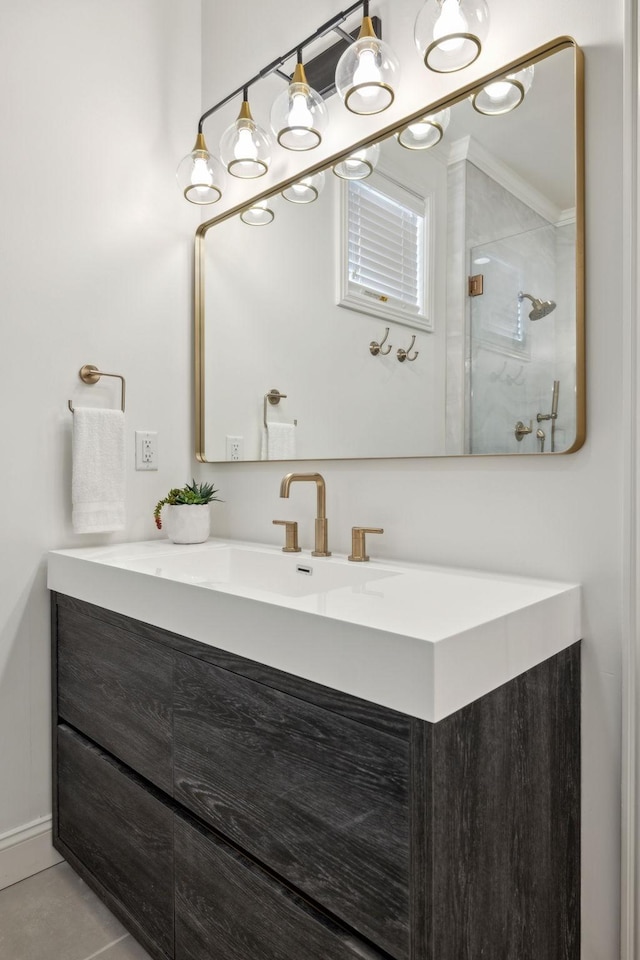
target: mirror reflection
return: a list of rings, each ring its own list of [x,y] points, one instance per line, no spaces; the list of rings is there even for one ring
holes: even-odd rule
[[[449,108],[412,122],[374,148],[343,159],[338,165],[271,196],[235,217],[205,225],[200,254],[199,456],[206,461],[402,457],[478,454],[556,453],[578,448],[583,438],[583,319],[575,299],[582,282],[580,191],[576,179],[576,50],[570,45],[488,85]]]

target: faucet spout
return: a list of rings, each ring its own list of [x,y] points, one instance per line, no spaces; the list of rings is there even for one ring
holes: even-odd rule
[[[291,484],[295,482],[312,482],[316,483],[317,501],[315,528],[315,548],[311,556],[330,556],[332,552],[328,551],[328,525],[326,515],[326,487],[324,479],[320,473],[291,473],[284,476],[280,486],[280,497],[289,498]]]
[[[317,492],[317,519],[326,519],[326,488],[324,478],[318,473],[300,474],[302,473],[290,473],[282,479],[280,489],[280,497],[289,498],[290,487],[293,482],[304,481],[316,482]]]

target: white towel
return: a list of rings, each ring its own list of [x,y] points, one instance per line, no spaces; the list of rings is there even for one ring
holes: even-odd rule
[[[295,443],[296,435],[296,426],[292,423],[268,422],[267,429],[263,430],[261,460],[286,460],[295,459],[296,455]]]
[[[122,411],[112,409],[75,407],[73,418],[72,520],[75,533],[92,533],[122,530],[125,526],[125,419]]]

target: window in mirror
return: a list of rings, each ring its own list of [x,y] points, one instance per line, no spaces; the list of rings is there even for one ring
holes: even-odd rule
[[[430,270],[431,197],[422,196],[383,173],[377,172],[365,181],[349,181],[344,183],[342,192],[343,222],[341,265],[342,277],[340,305],[366,313],[403,322],[409,319],[427,329],[433,327],[430,305]]]

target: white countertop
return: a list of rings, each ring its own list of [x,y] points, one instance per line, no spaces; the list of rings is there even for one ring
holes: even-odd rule
[[[314,558],[306,551],[291,555],[266,545],[212,539],[201,545],[176,545],[164,540],[55,551],[49,554],[48,587],[56,591],[425,720],[438,721],[581,639],[579,585],[408,563],[350,563],[344,557]],[[298,567],[311,568],[312,573],[298,572]]]

